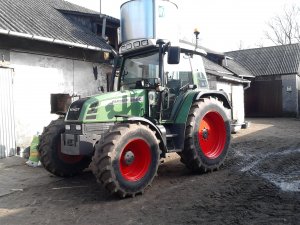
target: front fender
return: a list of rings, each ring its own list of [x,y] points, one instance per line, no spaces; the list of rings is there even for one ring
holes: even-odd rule
[[[166,144],[167,144],[166,137],[166,130],[164,126],[162,125],[156,125],[151,121],[143,117],[128,117],[124,122],[140,122],[140,123],[149,125],[150,128],[154,131],[156,136],[160,141],[161,142],[160,145],[162,151],[165,152],[167,151]]]

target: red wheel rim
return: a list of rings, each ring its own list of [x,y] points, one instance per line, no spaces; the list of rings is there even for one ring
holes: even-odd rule
[[[80,161],[83,157],[84,156],[78,155],[79,156],[75,155],[74,156],[72,155],[67,155],[61,152],[61,142],[59,141],[57,145],[57,151],[59,159],[65,163],[70,164],[74,164]]]
[[[214,159],[220,156],[225,146],[226,140],[226,132],[225,123],[221,115],[217,112],[211,111],[213,112],[209,112],[205,115],[200,123],[200,126],[198,132],[198,136],[200,144],[200,147],[205,156],[211,159]]]
[[[137,181],[143,178],[146,174],[149,169],[151,161],[151,152],[150,147],[144,140],[140,139],[137,139],[130,141],[123,150],[121,154],[120,161],[120,170],[122,175],[126,180],[131,181]]]

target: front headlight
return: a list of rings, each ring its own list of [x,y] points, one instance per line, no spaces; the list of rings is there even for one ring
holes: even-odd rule
[[[65,125],[65,129],[68,130],[72,129],[71,128],[71,126],[69,125]]]
[[[82,129],[81,125],[76,125],[75,128],[78,132],[79,131]]]

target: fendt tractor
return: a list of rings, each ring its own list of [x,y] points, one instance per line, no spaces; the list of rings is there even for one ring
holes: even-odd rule
[[[90,165],[97,180],[111,193],[117,193],[120,197],[133,196],[144,192],[145,188],[150,185],[157,172],[161,159],[166,157],[168,153],[177,152],[188,169],[200,173],[217,170],[222,165],[227,154],[230,142],[230,121],[227,114],[231,107],[226,94],[221,91],[213,91],[208,89],[208,82],[203,64],[202,55],[206,53],[195,46],[184,45],[179,41],[177,24],[178,10],[177,5],[170,1],[160,0],[131,0],[121,5],[121,24],[119,56],[115,61],[114,70],[114,91],[86,98],[79,99],[71,104],[65,118],[51,122],[41,135],[39,149],[43,166],[49,171],[56,175],[66,177],[75,175],[81,172]]]

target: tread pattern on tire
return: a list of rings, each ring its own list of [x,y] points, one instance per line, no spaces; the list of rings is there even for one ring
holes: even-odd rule
[[[221,108],[224,108],[223,103],[214,98],[203,98],[196,101],[192,104],[188,117],[186,125],[186,133],[185,137],[184,150],[180,154],[181,158],[181,162],[186,165],[187,168],[195,172],[205,173],[206,172],[211,172],[219,169],[222,164],[223,164],[227,154],[229,146],[227,145],[224,150],[226,155],[223,155],[222,159],[215,164],[211,165],[206,164],[197,154],[197,148],[194,141],[194,129],[197,124],[196,117],[200,112],[201,108],[208,106],[209,104],[213,104],[217,105]],[[227,119],[229,121],[225,121],[227,128],[226,130],[229,134],[227,134],[227,139],[229,136],[229,140],[226,141],[230,143],[230,127],[229,120]]]
[[[57,176],[64,177],[71,177],[76,175],[80,173],[89,166],[91,159],[88,157],[83,157],[80,161],[73,164],[64,163],[63,161],[59,159],[56,151],[57,139],[60,138],[60,134],[64,131],[64,121],[62,117],[57,120],[52,121],[47,127],[45,127],[40,139],[38,150],[40,154],[40,160],[45,169],[51,173]]]
[[[119,197],[123,198],[128,197],[133,197],[138,194],[143,194],[144,190],[149,186],[150,186],[155,176],[157,176],[157,171],[159,164],[159,157],[160,153],[159,146],[159,141],[155,135],[155,131],[150,130],[149,126],[138,123],[120,123],[112,127],[109,133],[96,144],[95,149],[95,154],[92,160],[92,170],[97,180],[97,182],[101,184],[112,194],[116,193]],[[127,190],[121,186],[117,178],[112,164],[117,154],[115,150],[119,143],[119,138],[138,128],[141,128],[150,131],[156,139],[158,148],[158,158],[153,160],[157,160],[155,167],[155,174],[144,187],[137,191],[133,191]]]

